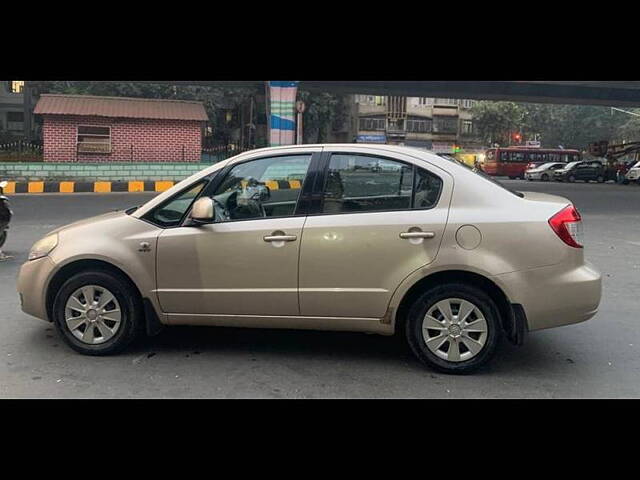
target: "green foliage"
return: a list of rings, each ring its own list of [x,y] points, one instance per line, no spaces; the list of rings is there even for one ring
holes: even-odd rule
[[[561,145],[565,148],[585,149],[589,143],[601,140],[616,141],[622,139],[640,139],[640,117],[629,118],[628,114],[612,111],[609,107],[575,105],[530,104],[524,103],[483,101],[477,103],[472,110],[478,131],[486,144],[497,143],[504,146],[512,143],[510,135],[514,132],[522,133],[523,141],[538,138],[544,147],[553,148]]]
[[[341,125],[346,120],[348,100],[345,96],[299,90],[298,95],[299,99],[305,103],[305,111],[303,119],[304,124],[303,136],[304,143],[321,143],[327,140],[330,127]]]

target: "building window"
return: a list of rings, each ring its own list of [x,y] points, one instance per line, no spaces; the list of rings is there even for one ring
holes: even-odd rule
[[[364,131],[385,131],[386,123],[384,118],[365,118],[359,118],[359,130]]]
[[[456,99],[446,98],[438,98],[434,99],[434,104],[437,105],[450,105],[455,106],[459,105],[460,101]]]
[[[470,120],[463,120],[462,125],[462,133],[465,134],[473,134],[473,122]]]
[[[433,133],[457,133],[457,117],[434,117],[433,122]]]
[[[111,153],[111,131],[110,127],[94,126],[78,126],[77,143],[77,149],[78,153]]]
[[[9,84],[9,88],[11,93],[22,93],[24,88],[24,81],[10,81]]]
[[[384,96],[375,96],[375,104],[379,106],[385,106],[386,104],[386,97]]]
[[[24,113],[20,111],[16,112],[17,111],[8,111],[7,114],[7,131],[23,131],[24,122]]]
[[[464,99],[466,100],[462,100],[462,107],[466,109],[470,109],[475,105],[476,101],[474,100]]]
[[[457,133],[457,125],[458,121],[457,117],[434,117],[433,122],[433,133]]]
[[[432,119],[407,119],[407,131],[417,133],[430,133],[432,130]]]
[[[417,103],[421,106],[429,106],[434,104],[434,98],[428,97],[419,97],[419,102]]]

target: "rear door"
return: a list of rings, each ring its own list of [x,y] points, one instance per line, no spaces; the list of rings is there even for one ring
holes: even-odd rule
[[[313,205],[304,227],[300,255],[299,280],[300,313],[305,316],[381,318],[385,315],[391,296],[403,279],[416,270],[433,262],[437,254],[446,224],[453,183],[451,176],[446,172],[426,162],[419,161],[420,167],[410,163],[409,158],[397,153],[370,154],[370,150],[334,150],[323,153],[323,172],[314,190]]]

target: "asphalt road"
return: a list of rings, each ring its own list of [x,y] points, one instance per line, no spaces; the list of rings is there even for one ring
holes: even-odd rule
[[[585,221],[586,257],[603,273],[604,295],[599,314],[585,323],[530,334],[523,348],[504,344],[488,368],[472,376],[459,377],[443,375],[422,367],[401,341],[388,337],[351,333],[180,327],[169,328],[157,337],[143,339],[125,353],[110,357],[83,357],[69,349],[51,325],[21,313],[15,287],[17,271],[33,242],[55,227],[112,209],[141,204],[153,194],[132,194],[14,195],[11,200],[16,215],[4,251],[14,258],[0,263],[0,398],[317,398],[609,398],[640,397],[640,254],[640,187],[634,185],[530,183],[508,179],[505,183],[518,189],[547,192],[571,198],[581,212]]]

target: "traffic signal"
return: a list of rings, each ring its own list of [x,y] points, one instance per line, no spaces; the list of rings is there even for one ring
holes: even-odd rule
[[[459,145],[455,145],[454,143],[453,148],[453,153],[459,153],[462,149]]]
[[[520,142],[522,138],[521,134],[519,133],[515,133],[514,135],[514,139],[516,142]]]

